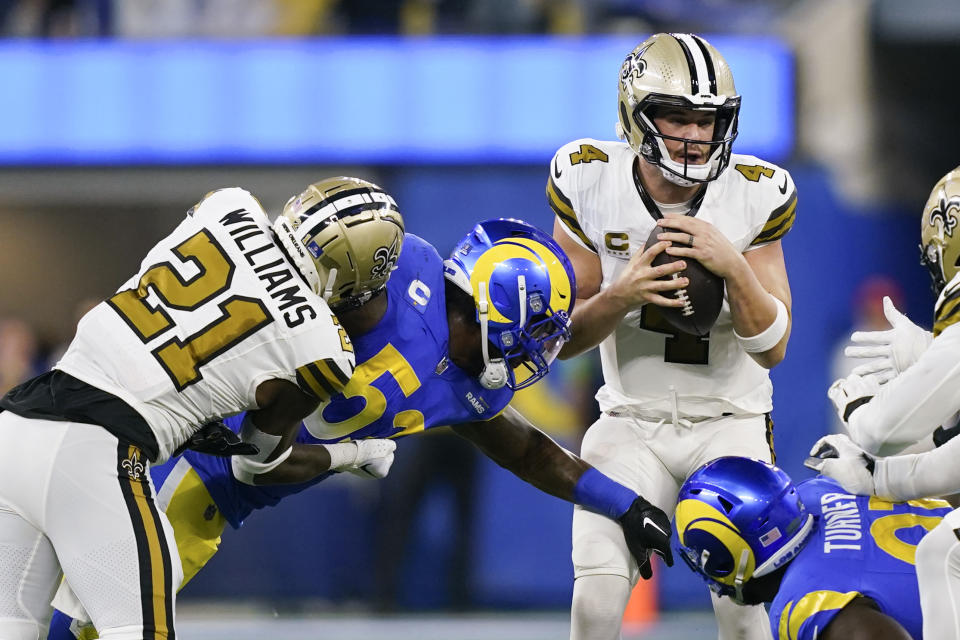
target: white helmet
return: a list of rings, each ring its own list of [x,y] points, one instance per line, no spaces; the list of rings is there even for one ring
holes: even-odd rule
[[[375,184],[356,178],[342,176],[326,179],[308,186],[306,190],[289,200],[273,226],[280,242],[314,291],[322,296],[335,311],[360,306],[384,287],[398,259],[404,235],[404,223],[394,199]]]
[[[701,37],[690,34],[671,34],[661,33],[652,36],[634,49],[622,63],[619,79],[617,134],[647,161],[659,167],[667,179],[676,184],[685,186],[712,181],[727,167],[737,131],[740,102],[728,64],[716,49]],[[659,107],[668,107],[714,113],[715,121],[713,140],[706,141],[666,136],[659,131],[654,123],[654,110]],[[699,165],[676,162],[670,157],[663,139],[677,140],[692,145],[710,146],[706,163]]]

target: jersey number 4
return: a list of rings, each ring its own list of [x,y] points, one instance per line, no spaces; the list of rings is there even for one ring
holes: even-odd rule
[[[237,295],[231,296],[217,304],[220,316],[183,341],[175,335],[176,324],[167,310],[196,311],[230,288],[236,266],[207,230],[201,230],[172,250],[183,263],[190,262],[196,266],[198,274],[190,278],[183,278],[168,261],[150,267],[141,277],[136,288],[121,291],[107,301],[145,344],[163,335],[171,335],[151,352],[179,391],[202,379],[199,367],[236,345],[273,320],[261,300]],[[152,306],[146,301],[152,289],[163,305]]]
[[[708,364],[709,348],[709,332],[704,336],[698,336],[679,331],[666,321],[655,305],[647,304],[641,308],[640,328],[658,333],[667,334],[665,344],[664,361],[669,363],[692,364],[704,365]]]

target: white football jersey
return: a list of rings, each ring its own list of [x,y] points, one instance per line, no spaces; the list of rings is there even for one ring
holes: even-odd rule
[[[275,378],[290,381],[322,400],[340,391],[353,371],[353,347],[324,300],[309,288],[275,241],[266,213],[254,196],[239,188],[230,188],[212,192],[192,210],[183,222],[147,254],[138,273],[120,287],[116,294],[87,313],[79,323],[76,336],[56,368],[122,399],[141,415],[156,435],[161,462],[204,423],[256,407],[255,392],[259,383]]]
[[[734,335],[729,305],[725,300],[718,319],[708,336],[699,337],[679,332],[664,321],[656,306],[648,304],[628,314],[612,334],[599,345],[605,383],[596,396],[603,411],[628,411],[645,416],[670,418],[675,402],[680,417],[714,417],[725,413],[758,414],[772,410],[772,387],[767,370],[756,363],[740,346]],[[562,147],[553,158],[547,189],[548,200],[566,231],[575,242],[600,256],[604,288],[617,279],[634,253],[642,250],[657,221],[647,205],[634,176],[633,164],[638,155],[625,143],[581,138]],[[715,225],[741,253],[780,239],[793,225],[797,198],[794,183],[786,170],[752,156],[733,154],[727,169],[691,205],[697,217]]]

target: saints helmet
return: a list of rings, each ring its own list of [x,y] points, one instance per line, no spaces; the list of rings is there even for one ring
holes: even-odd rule
[[[445,277],[471,296],[476,308],[476,320],[480,324],[484,366],[480,376],[481,385],[491,389],[505,386],[515,390],[529,386],[547,374],[550,365],[570,336],[570,317],[576,296],[575,277],[571,263],[564,252],[548,234],[522,221],[502,218],[481,222],[458,243],[444,264]],[[498,353],[491,357],[491,345]]]
[[[714,592],[742,601],[742,585],[749,580],[766,575],[782,567],[798,554],[812,534],[814,518],[802,502],[796,488],[788,475],[776,466],[757,459],[731,456],[716,459],[702,466],[687,478],[679,492],[675,521],[681,554],[687,564],[704,579]]]
[[[946,175],[935,185],[923,210],[921,228],[921,261],[930,272],[934,293],[938,296],[946,284],[951,281],[960,269],[960,230],[957,225],[960,218],[960,166]]]
[[[361,179],[341,176],[326,179],[308,186],[305,191],[289,200],[274,224],[274,230],[283,246],[314,291],[322,296],[335,311],[360,306],[384,288],[398,258],[404,235],[404,223],[394,199],[377,185]]]
[[[738,118],[741,99],[736,90],[732,74],[726,61],[717,50],[704,39],[696,35],[660,33],[652,36],[634,49],[625,59],[620,69],[618,100],[619,119],[616,132],[645,160],[659,167],[667,179],[682,186],[711,181],[717,178],[729,163],[733,142],[738,133]],[[655,110],[665,107],[714,113],[715,119],[713,140],[704,141],[665,135],[654,124]],[[708,146],[707,161],[701,165],[676,162],[670,158],[664,140],[676,140],[688,145]]]

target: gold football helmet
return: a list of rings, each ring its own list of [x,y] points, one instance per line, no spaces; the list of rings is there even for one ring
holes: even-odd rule
[[[404,223],[394,199],[377,185],[361,179],[341,176],[326,179],[308,186],[305,191],[289,200],[274,224],[274,230],[283,246],[314,291],[322,296],[334,311],[358,307],[384,288],[398,258],[404,235]]]
[[[625,59],[620,69],[619,82],[619,121],[617,125],[617,134],[647,161],[659,167],[667,179],[683,187],[716,179],[729,163],[733,142],[738,133],[738,118],[741,99],[736,90],[732,74],[726,61],[717,50],[704,39],[696,35],[659,33],[654,35],[635,48]],[[664,135],[653,122],[656,109],[665,107],[714,112],[715,116],[713,140],[703,141]],[[664,143],[665,139],[681,141],[686,145],[708,145],[707,163],[696,165],[672,161]]]
[[[938,296],[946,284],[950,282],[960,269],[960,229],[957,224],[960,219],[960,166],[940,179],[933,189],[923,210],[921,226],[921,261],[930,272],[934,293]]]

